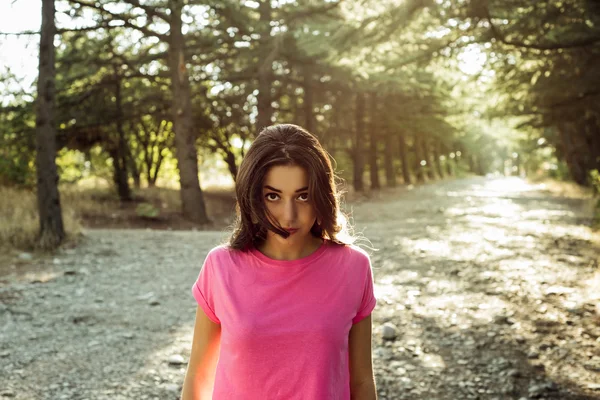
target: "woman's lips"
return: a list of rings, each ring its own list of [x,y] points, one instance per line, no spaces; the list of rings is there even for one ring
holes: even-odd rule
[[[297,229],[285,229],[288,233],[292,234],[296,232],[297,231],[299,230]]]

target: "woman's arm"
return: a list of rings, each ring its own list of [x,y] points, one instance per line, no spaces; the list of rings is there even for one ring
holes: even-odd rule
[[[353,325],[350,331],[349,338],[350,374],[351,400],[376,400],[377,398],[375,381],[373,373],[371,343],[372,327],[371,314],[357,323]]]
[[[212,394],[220,345],[221,325],[216,323],[209,319],[201,307],[197,308],[191,353],[189,362],[183,385],[181,400],[199,400],[212,399]]]

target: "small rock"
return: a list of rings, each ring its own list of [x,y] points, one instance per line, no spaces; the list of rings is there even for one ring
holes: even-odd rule
[[[520,344],[521,344],[525,343],[526,339],[522,336],[520,335],[518,335],[514,337],[515,341]]]
[[[516,369],[512,369],[508,371],[506,375],[509,377],[520,377],[521,375],[520,371]]]
[[[186,362],[184,358],[180,355],[173,355],[169,357],[168,362],[171,365],[181,365],[186,364]]]
[[[390,323],[385,323],[382,327],[382,335],[383,339],[388,340],[394,340],[397,336],[397,332],[398,330],[396,326]]]
[[[25,253],[20,253],[18,257],[20,260],[29,261],[33,259],[33,255],[29,253],[23,252]]]
[[[160,305],[160,302],[156,299],[152,299],[147,303],[151,306],[155,306]]]
[[[61,260],[57,258],[54,258],[53,260],[53,264],[56,265],[57,265],[61,264]]]
[[[540,350],[543,351],[548,349],[554,347],[552,344],[546,343],[542,343],[539,347]]]
[[[165,389],[170,392],[177,393],[180,391],[179,385],[175,384],[167,384],[166,386],[165,384]]]
[[[537,351],[533,350],[527,354],[527,357],[530,359],[535,359],[539,358],[539,353]]]
[[[587,389],[600,391],[600,384],[592,383],[587,385]]]
[[[528,388],[528,393],[530,397],[535,398],[539,397],[544,391],[544,387],[541,385],[533,385]]]
[[[508,316],[504,315],[497,315],[494,319],[494,323],[501,325],[505,324],[508,325],[512,325],[514,322]]]
[[[11,397],[15,397],[15,393],[10,390],[6,389],[0,392],[0,394],[1,397],[7,397],[5,398]]]
[[[154,292],[149,292],[142,294],[138,296],[137,295],[137,299],[142,300],[147,300],[151,299],[155,296]]]
[[[600,360],[592,360],[584,364],[584,368],[590,371],[596,372],[600,372]]]

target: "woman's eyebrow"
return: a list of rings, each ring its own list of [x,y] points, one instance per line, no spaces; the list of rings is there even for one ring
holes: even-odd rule
[[[282,193],[282,191],[273,187],[269,186],[270,185],[265,185],[264,189],[265,188],[271,190],[278,193]],[[308,190],[308,187],[305,187],[298,189],[295,191],[296,193]]]

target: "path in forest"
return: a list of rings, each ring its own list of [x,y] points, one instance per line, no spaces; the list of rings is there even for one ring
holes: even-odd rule
[[[589,228],[590,201],[557,197],[517,178],[469,178],[387,191],[378,198],[354,204],[352,214],[357,229],[370,239],[375,251],[371,251],[378,302],[374,315],[374,360],[380,399],[600,399],[600,246]],[[224,232],[192,232],[125,230],[90,230],[79,248],[63,250],[53,258],[30,259],[25,255],[4,266],[0,278],[0,396],[18,399],[177,399],[184,376],[196,305],[189,291],[207,251],[227,236]],[[382,324],[396,325],[396,340],[384,340],[381,335]]]

